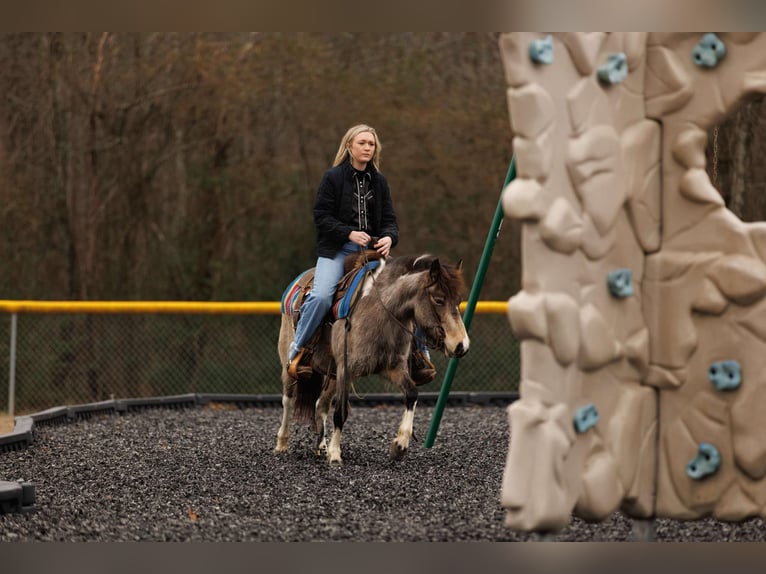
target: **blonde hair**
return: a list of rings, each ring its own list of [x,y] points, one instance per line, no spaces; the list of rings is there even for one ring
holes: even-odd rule
[[[341,141],[332,167],[337,166],[344,162],[349,155],[349,147],[351,143],[357,135],[363,132],[368,132],[372,134],[375,141],[375,150],[371,160],[376,170],[379,170],[379,161],[382,145],[374,128],[365,124],[360,124],[350,127]]]

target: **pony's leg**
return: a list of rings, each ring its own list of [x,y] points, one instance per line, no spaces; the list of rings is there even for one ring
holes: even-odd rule
[[[327,452],[326,429],[327,418],[332,402],[333,397],[335,390],[335,379],[328,376],[325,382],[325,386],[316,404],[315,413],[316,443],[316,454],[321,455]]]
[[[296,396],[295,381],[288,376],[286,364],[290,344],[294,337],[294,331],[291,318],[283,314],[281,320],[278,345],[278,352],[282,366],[281,372],[282,390],[282,403],[283,409],[281,422],[277,435],[277,441],[274,452],[284,452],[288,450],[290,427],[296,403]]]
[[[274,452],[286,452],[288,448],[290,429],[290,422],[292,419],[296,400],[294,394],[291,394],[285,391],[282,396],[282,404],[283,408],[281,422],[277,435],[277,443]]]
[[[416,387],[404,370],[388,373],[390,381],[397,383],[403,391],[405,396],[405,408],[397,433],[396,437],[392,440],[389,451],[390,457],[394,460],[401,460],[407,455],[411,438],[413,434],[414,418],[414,414],[418,396],[418,392]]]
[[[330,463],[342,463],[341,452],[341,441],[342,429],[348,414],[348,388],[345,379],[345,375],[339,366],[337,377],[335,399],[336,400],[333,419],[334,427],[330,442],[327,451],[328,459]]]

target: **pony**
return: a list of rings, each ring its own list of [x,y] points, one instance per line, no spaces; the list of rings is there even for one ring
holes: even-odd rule
[[[283,312],[277,350],[282,364],[282,415],[277,437],[275,452],[287,452],[292,418],[312,426],[316,433],[316,454],[321,455],[324,451],[330,463],[342,463],[341,434],[349,413],[349,393],[353,383],[359,377],[378,373],[403,393],[405,409],[396,435],[391,442],[389,454],[392,459],[401,460],[407,455],[413,431],[414,411],[418,396],[417,386],[411,377],[410,358],[416,337],[421,337],[427,347],[443,352],[447,357],[462,357],[468,352],[470,341],[458,307],[465,293],[461,261],[454,265],[442,263],[437,256],[426,254],[380,259],[380,265],[365,277],[360,293],[349,316],[333,320],[330,313],[315,333],[310,375],[294,379],[287,374],[287,359],[289,347],[295,333],[293,318]],[[333,404],[333,431],[328,446],[326,437],[327,417]]]

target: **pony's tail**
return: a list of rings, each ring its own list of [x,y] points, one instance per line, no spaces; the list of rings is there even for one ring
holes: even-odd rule
[[[314,425],[316,403],[321,394],[323,382],[322,377],[319,373],[313,372],[311,378],[307,379],[299,379],[296,383],[296,399],[294,415],[296,422]]]

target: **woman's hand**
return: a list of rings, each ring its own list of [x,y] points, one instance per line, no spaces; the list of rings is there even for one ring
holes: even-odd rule
[[[392,239],[388,236],[384,236],[379,239],[373,246],[376,250],[379,253],[385,257],[389,255],[392,243]]]
[[[364,248],[367,246],[371,238],[370,235],[363,231],[351,231],[348,237],[350,241]]]

